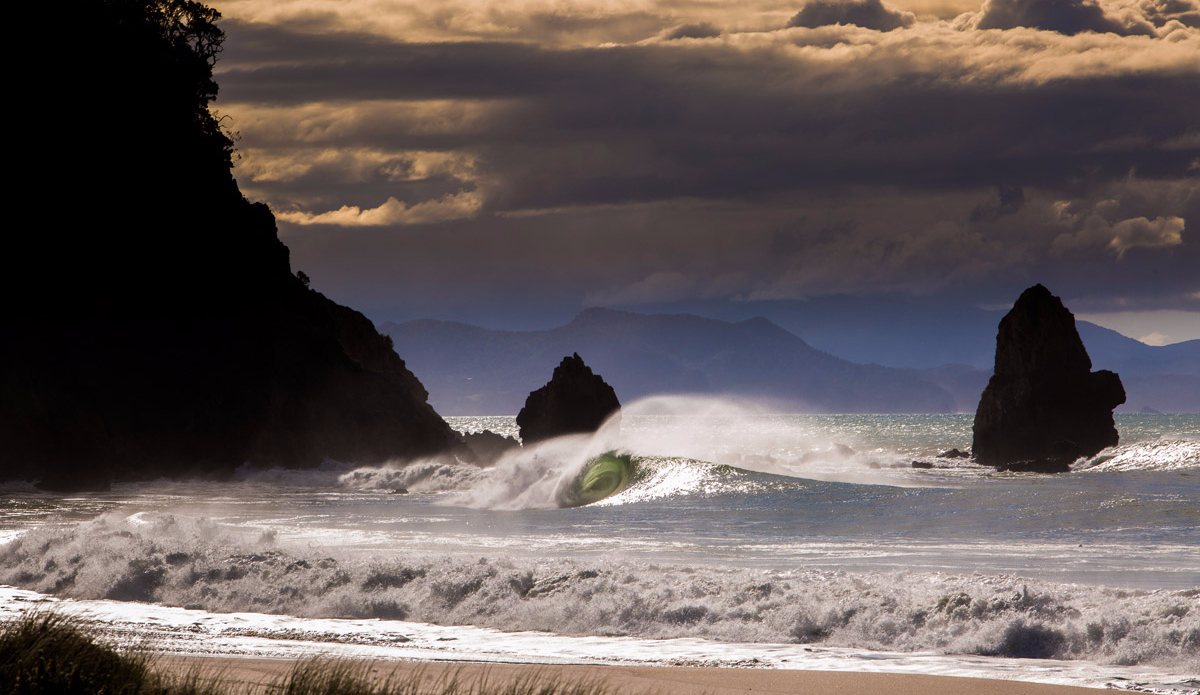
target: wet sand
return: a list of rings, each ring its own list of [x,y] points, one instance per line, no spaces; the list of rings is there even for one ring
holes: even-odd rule
[[[428,692],[436,694],[450,677],[467,686],[485,679],[490,686],[532,679],[545,679],[564,684],[601,684],[607,693],[626,695],[648,694],[667,695],[741,695],[746,694],[833,695],[1088,695],[1097,689],[997,680],[918,675],[791,670],[694,667],[662,667],[605,665],[507,664],[439,661],[363,663],[374,678],[405,680],[418,676],[429,686]],[[219,657],[169,656],[155,660],[158,669],[181,675],[193,672],[214,677],[229,684],[259,686],[278,682],[295,665],[293,660]]]

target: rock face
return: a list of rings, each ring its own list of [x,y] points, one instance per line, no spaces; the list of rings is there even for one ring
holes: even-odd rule
[[[1091,362],[1076,329],[1073,315],[1041,284],[1026,289],[999,325],[994,372],[980,400],[974,423],[973,453],[977,462],[1007,470],[1062,472],[1078,457],[1091,456],[1119,441],[1111,411],[1125,401],[1125,393],[1118,374],[1108,371],[1091,372]]]
[[[478,465],[486,467],[494,465],[503,455],[514,449],[519,449],[521,445],[515,438],[501,435],[489,430],[478,432],[463,434],[463,440],[465,444],[474,455]]]
[[[67,0],[64,6],[31,8],[56,27],[61,44],[45,68],[49,90],[30,99],[27,139],[37,154],[14,154],[30,164],[29,208],[41,211],[39,220],[10,234],[0,283],[0,463],[0,480],[40,480],[43,488],[102,489],[112,482],[195,475],[220,477],[246,462],[294,467],[317,466],[325,457],[365,463],[432,454],[461,446],[461,440],[428,404],[426,391],[367,318],[322,296],[294,273],[268,208],[245,200],[230,172],[233,143],[207,108],[217,92],[211,69],[222,38],[214,13],[198,3],[181,3],[170,12],[154,0]]]
[[[612,387],[588,368],[578,354],[564,358],[554,371],[551,381],[541,388],[530,393],[516,420],[523,443],[527,444],[567,434],[595,431],[609,416],[621,407]]]

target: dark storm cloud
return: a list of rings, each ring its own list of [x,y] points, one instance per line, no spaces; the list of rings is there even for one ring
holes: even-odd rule
[[[1137,8],[1146,19],[1156,27],[1161,27],[1172,21],[1176,21],[1186,26],[1195,28],[1200,26],[1200,1],[1194,0],[1143,0],[1137,4]]]
[[[1135,16],[1120,18],[1109,15],[1099,4],[1085,0],[986,0],[974,24],[976,29],[1010,29],[1018,27],[1038,28],[1070,35],[1086,31],[1124,35],[1138,35],[1155,36],[1154,27],[1142,17]]]
[[[1173,69],[1093,74],[1072,78],[1014,80],[1009,72],[949,60],[942,66],[906,62],[904,44],[865,51],[859,62],[831,65],[797,56],[791,43],[774,42],[748,48],[734,44],[679,51],[667,45],[555,50],[519,44],[484,43],[371,46],[354,36],[332,36],[317,55],[340,54],[340,60],[231,69],[222,74],[223,99],[245,103],[344,102],[458,100],[512,104],[484,120],[476,131],[445,136],[408,130],[399,120],[365,134],[339,133],[342,142],[363,141],[394,150],[454,145],[475,152],[495,183],[489,192],[489,209],[509,210],[648,201],[679,197],[743,197],[804,187],[899,185],[923,187],[973,187],[1009,183],[1052,187],[1070,179],[1106,180],[1133,172],[1149,177],[1183,176],[1200,154],[1195,143],[1176,145],[1195,132],[1200,106],[1197,74]],[[287,34],[271,30],[283,56],[293,43]],[[311,37],[296,44],[311,49]]]
[[[316,35],[307,24],[233,22],[221,69],[221,101],[242,136],[238,179],[248,195],[272,203],[296,264],[335,297],[378,317],[436,315],[475,318],[515,307],[567,317],[582,304],[639,303],[710,297],[776,299],[834,292],[934,292],[947,289],[976,301],[1003,302],[1032,282],[1045,282],[1090,307],[1200,306],[1200,131],[1200,33],[1187,28],[1185,0],[1134,0],[1104,7],[1104,16],[1155,27],[1155,37],[1114,33],[970,29],[989,7],[948,22],[920,22],[886,33],[845,23],[784,29],[788,14],[774,18],[773,31],[741,32],[728,17],[707,25],[684,16],[657,22],[631,44],[550,41],[546,23],[515,40],[407,42],[375,33],[328,30]],[[577,38],[587,32],[589,18],[558,17],[555,26]],[[482,35],[494,16],[475,17],[464,34]],[[535,11],[518,23],[533,28]]]
[[[888,31],[910,26],[915,22],[915,14],[886,6],[879,0],[811,0],[788,22],[788,27],[801,27],[814,28],[822,26],[840,24],[850,24],[880,31]]]
[[[296,267],[305,269],[319,286],[338,288],[340,298],[376,316],[409,317],[439,314],[482,323],[492,311],[506,318],[518,310],[557,317],[543,325],[570,318],[582,305],[643,304],[690,298],[776,299],[863,291],[929,293],[952,288],[956,300],[1007,303],[1033,282],[1044,281],[1079,302],[1079,311],[1142,307],[1200,308],[1200,278],[1200,235],[1185,231],[1183,244],[1170,248],[1130,248],[1120,260],[1103,245],[1053,254],[1049,247],[1055,236],[1083,230],[1099,201],[1080,204],[1080,220],[1060,219],[1052,198],[1032,193],[1020,211],[996,220],[972,223],[967,219],[983,192],[915,196],[875,191],[794,197],[757,205],[667,204],[592,208],[526,217],[489,217],[440,223],[409,232],[386,228],[294,227],[284,224]],[[1101,210],[1111,221],[1156,214],[1179,201],[1162,200],[1179,194],[1157,186],[1111,184],[1096,195],[1131,200],[1124,210]],[[1178,211],[1200,220],[1199,196]]]
[[[990,200],[985,204],[978,205],[971,214],[970,221],[977,222],[988,219],[996,219],[1002,216],[1013,214],[1019,211],[1025,202],[1024,190],[1019,186],[999,184],[996,188],[995,201]]]

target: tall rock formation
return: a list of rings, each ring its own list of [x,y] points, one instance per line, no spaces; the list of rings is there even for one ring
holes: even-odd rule
[[[458,437],[428,404],[425,390],[367,318],[322,296],[294,274],[269,209],[244,199],[231,173],[233,142],[208,108],[218,91],[211,72],[223,35],[216,25],[218,14],[198,3],[178,0],[66,0],[50,5],[25,5],[32,26],[54,27],[54,50],[46,52],[15,97],[28,106],[12,156],[23,163],[18,198],[33,215],[7,232],[0,294],[0,480],[37,480],[52,489],[105,488],[109,483],[169,476],[226,474],[247,461],[262,465],[313,466],[327,457],[363,463],[427,455],[461,445]]]
[[[1074,316],[1040,283],[1024,291],[1011,310],[999,323],[994,372],[980,400],[974,423],[973,455],[978,462],[1005,470],[1064,472],[1078,457],[1091,456],[1119,441],[1111,411],[1126,400],[1119,375],[1106,370],[1091,372],[1091,361],[1075,327]]]
[[[620,404],[613,388],[586,366],[578,354],[567,357],[555,368],[551,380],[541,388],[530,393],[516,419],[523,443],[527,444],[567,434],[596,431],[612,413],[619,410]]]

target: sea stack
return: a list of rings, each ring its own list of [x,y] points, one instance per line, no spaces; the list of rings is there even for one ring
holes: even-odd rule
[[[523,443],[527,444],[567,434],[596,431],[611,414],[619,410],[620,404],[613,388],[586,366],[578,353],[564,358],[555,370],[549,383],[530,393],[516,420]]]
[[[974,421],[973,453],[977,462],[1004,470],[1043,472],[1065,472],[1076,458],[1091,456],[1119,441],[1111,412],[1127,398],[1118,374],[1105,370],[1091,372],[1091,361],[1075,327],[1074,316],[1065,308],[1060,299],[1040,284],[1025,290],[999,325],[994,371],[980,401]]]

